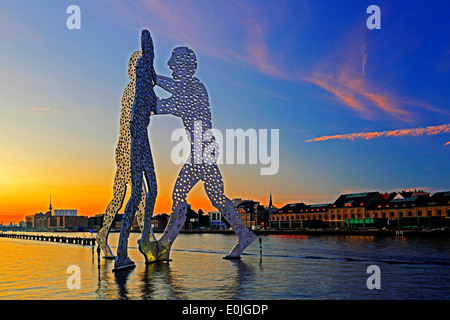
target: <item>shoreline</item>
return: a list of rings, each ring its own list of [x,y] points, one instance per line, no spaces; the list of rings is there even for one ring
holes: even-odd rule
[[[316,236],[325,235],[361,236],[415,236],[450,237],[450,230],[344,230],[322,229],[299,230],[293,229],[272,229],[268,230],[251,230],[257,235],[318,235]],[[234,234],[234,231],[230,230],[183,230],[179,233],[190,234],[210,233],[229,234]],[[162,231],[156,231],[153,233],[162,233]]]
[[[326,236],[330,235],[351,236],[384,236],[388,237],[405,236],[434,237],[450,237],[450,230],[440,230],[436,229],[430,230],[381,230],[353,230],[341,229],[337,230],[333,229],[302,229],[304,230],[296,229],[272,229],[268,230],[251,230],[257,235],[263,236],[264,235],[307,235],[320,236],[324,235]],[[89,231],[67,230],[44,231],[24,230],[10,230],[1,232],[5,234],[18,233],[85,233],[89,234]],[[234,230],[181,230],[179,234],[235,234]],[[154,230],[154,234],[160,234],[164,232],[163,230]],[[140,231],[133,230],[132,233],[140,233]],[[121,231],[117,230],[110,233],[118,233]]]

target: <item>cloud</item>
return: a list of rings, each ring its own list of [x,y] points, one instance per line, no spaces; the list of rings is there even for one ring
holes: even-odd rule
[[[35,107],[27,109],[26,108],[26,112],[32,114],[42,116],[48,114],[55,113],[59,113],[59,110],[46,106],[43,106],[39,107]]]
[[[30,25],[27,20],[22,18],[20,11],[4,8],[0,8],[0,35],[3,40],[5,39],[9,41],[22,42],[31,42],[35,43],[40,42],[42,38],[35,30],[34,26]]]
[[[412,120],[412,114],[404,108],[408,105],[408,100],[383,91],[374,86],[369,84],[365,79],[366,72],[365,68],[367,61],[367,54],[363,54],[358,64],[352,65],[349,63],[336,63],[334,69],[332,68],[326,71],[321,68],[304,79],[317,85],[331,93],[347,106],[357,112],[362,118],[371,119],[375,118],[380,115],[380,111],[393,117],[408,121]],[[355,59],[349,57],[349,61],[355,61]]]
[[[381,137],[394,137],[411,136],[434,135],[445,133],[450,133],[450,124],[446,124],[442,125],[436,126],[431,126],[423,128],[405,129],[386,131],[377,132],[359,133],[346,134],[340,135],[324,136],[307,140],[305,142],[315,142],[338,139],[339,140],[349,140],[353,141],[356,139],[363,139],[368,140]],[[444,144],[448,145],[449,143]]]
[[[361,114],[365,114],[369,111],[362,104],[355,96],[355,93],[350,90],[344,90],[336,86],[331,79],[327,79],[327,77],[321,74],[314,74],[313,76],[305,78],[306,80],[319,86],[328,91],[338,98],[348,106],[356,111]]]
[[[166,43],[189,46],[197,53],[250,67],[259,72],[277,78],[295,80],[282,70],[284,66],[274,63],[280,59],[273,58],[268,38],[276,33],[275,27],[284,25],[285,21],[286,8],[279,4],[252,4],[248,2],[226,1],[219,6],[216,2],[206,2],[200,5],[194,5],[190,2],[179,1],[139,0],[133,4],[128,1],[117,1],[101,6],[101,9],[113,17],[122,24],[133,29],[137,27],[148,27],[147,24],[152,21],[150,30],[157,39]]]
[[[259,72],[279,78],[284,79],[288,78],[286,74],[280,70],[281,69],[272,63],[277,60],[270,56],[266,36],[268,32],[262,21],[255,18],[249,18],[242,21],[243,26],[246,34],[245,41],[245,54],[237,56],[240,60],[255,67]]]
[[[235,22],[240,28],[239,33],[242,34],[242,48],[230,53],[233,58],[249,66],[251,66],[257,71],[276,78],[292,81],[298,81],[298,78],[286,73],[286,67],[280,61],[280,59],[273,55],[273,49],[276,49],[270,45],[269,38],[275,35],[280,38],[277,28],[281,26],[285,27],[288,22],[289,9],[278,3],[274,6],[272,3],[264,4],[258,3],[257,5],[246,2],[241,2],[235,1],[229,7],[230,12],[233,17]]]
[[[434,107],[429,104],[410,97],[405,97],[395,93],[379,85],[370,81],[370,74],[367,67],[369,64],[371,56],[376,56],[372,50],[368,52],[367,44],[364,33],[360,31],[350,31],[339,43],[339,47],[326,56],[326,58],[320,61],[314,71],[310,72],[303,76],[303,79],[318,86],[332,94],[339,101],[357,113],[360,117],[371,120],[388,116],[407,122],[413,121],[415,116],[411,108],[419,108],[434,112],[447,113]]]
[[[450,146],[450,141],[446,143],[445,142],[444,146]]]
[[[221,25],[214,12],[209,15],[205,14],[210,4],[205,4],[200,8],[184,1],[176,1],[144,0],[138,0],[134,2],[119,0],[114,2],[106,1],[102,1],[103,4],[96,4],[99,8],[113,18],[113,23],[119,23],[125,27],[134,30],[148,27],[154,38],[167,44],[187,45],[191,47],[198,53],[199,51],[203,54],[226,59],[226,54],[214,44],[222,37],[216,32],[220,31]]]

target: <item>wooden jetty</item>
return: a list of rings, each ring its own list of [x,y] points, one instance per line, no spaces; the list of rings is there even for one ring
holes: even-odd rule
[[[5,233],[1,233],[0,237],[20,239],[31,240],[44,241],[60,243],[76,244],[83,245],[87,245],[94,246],[96,241],[95,242],[95,238],[70,237],[63,236],[41,235],[31,234]]]

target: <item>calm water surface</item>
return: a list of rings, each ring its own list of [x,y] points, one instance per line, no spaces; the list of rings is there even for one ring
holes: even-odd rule
[[[171,255],[172,262],[146,265],[137,247],[138,233],[130,235],[129,254],[136,264],[135,269],[117,274],[112,273],[114,261],[100,259],[101,269],[98,271],[97,252],[86,246],[4,238],[0,238],[0,299],[313,299],[450,299],[450,239],[431,239],[398,237],[348,236],[262,236],[263,255],[261,260],[259,244],[257,240],[246,250],[241,260],[231,261],[222,259],[232,248],[236,240],[235,235],[205,234],[181,234],[174,243]],[[381,270],[381,290],[367,290],[366,281],[369,276],[366,272],[368,265],[378,265]],[[81,289],[67,289],[67,267],[77,265],[81,271]],[[116,251],[119,234],[114,232],[110,237],[111,248]],[[78,233],[70,236],[82,236]]]

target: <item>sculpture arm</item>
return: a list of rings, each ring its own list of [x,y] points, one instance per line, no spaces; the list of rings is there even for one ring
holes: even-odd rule
[[[157,75],[156,76],[156,85],[157,85],[163,89],[173,94],[174,92],[174,90],[177,85],[176,81],[168,77]]]
[[[173,95],[170,98],[164,99],[157,98],[156,107],[156,114],[171,114],[177,116],[181,116],[181,113],[179,109],[176,105],[176,98],[175,100]]]
[[[169,108],[166,106],[168,105],[166,102],[167,99],[162,99],[158,97],[157,96],[156,107],[156,114],[169,114]]]
[[[169,92],[173,95],[166,99],[157,98],[156,109],[156,114],[171,114],[177,116],[181,116],[181,109],[177,106],[178,102],[176,96],[176,88],[178,85],[177,81],[170,78],[164,76],[156,75],[156,85]]]

